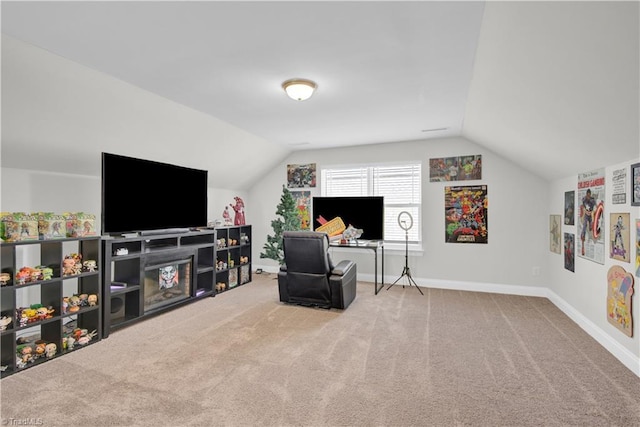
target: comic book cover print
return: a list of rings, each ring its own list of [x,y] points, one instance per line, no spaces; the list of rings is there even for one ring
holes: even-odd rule
[[[296,206],[298,211],[298,216],[300,220],[300,230],[309,230],[311,224],[310,215],[311,193],[310,191],[291,191],[292,196],[296,202]]]
[[[579,174],[578,179],[578,200],[580,200],[578,230],[579,228],[579,235],[577,255],[598,263],[603,264],[605,255],[604,222],[605,179],[604,168]]]
[[[445,241],[451,243],[487,243],[488,239],[488,228],[487,224],[488,210],[487,185],[479,185],[477,186],[463,186],[445,187],[445,224],[446,226]]]
[[[610,213],[610,258],[621,261],[630,262],[630,213]]]

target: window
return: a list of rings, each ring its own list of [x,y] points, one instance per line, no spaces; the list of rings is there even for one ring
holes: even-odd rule
[[[343,196],[384,196],[385,210],[384,240],[391,243],[398,242],[405,243],[405,231],[398,225],[398,216],[400,212],[405,211],[409,212],[413,218],[413,226],[408,233],[408,241],[413,244],[420,243],[421,233],[421,163],[406,163],[402,164],[379,164],[331,167],[321,169],[321,188],[322,196],[338,197]]]

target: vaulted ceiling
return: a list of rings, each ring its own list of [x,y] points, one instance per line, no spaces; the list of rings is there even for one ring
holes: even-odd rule
[[[398,141],[419,140],[461,135],[545,178],[552,179],[640,157],[639,106],[639,10],[637,2],[491,2],[471,1],[353,2],[319,1],[275,2],[169,1],[149,2],[2,2],[2,33],[217,118],[290,151]],[[306,77],[318,82],[318,90],[310,100],[299,102],[286,98],[279,84],[292,77]],[[3,139],[3,149],[13,141]]]

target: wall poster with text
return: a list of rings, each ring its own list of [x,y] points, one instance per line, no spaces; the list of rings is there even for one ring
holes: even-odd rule
[[[604,222],[605,180],[605,169],[599,169],[579,174],[578,177],[578,199],[580,204],[578,216],[579,238],[577,242],[577,254],[581,257],[596,262],[600,264],[604,264],[605,255]]]
[[[621,168],[613,171],[611,183],[612,189],[612,204],[626,204],[627,186],[627,168]]]
[[[610,258],[626,262],[630,262],[630,213],[610,213]]]
[[[309,230],[311,221],[310,222],[310,217],[311,191],[291,191],[291,194],[296,203],[296,207],[298,212],[298,216],[300,220],[300,230]]]
[[[452,243],[488,243],[488,210],[487,185],[478,185],[476,186],[445,186],[445,242]]]

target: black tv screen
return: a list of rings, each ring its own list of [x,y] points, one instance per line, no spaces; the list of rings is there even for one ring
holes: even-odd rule
[[[185,229],[207,226],[207,204],[208,171],[189,168],[170,164],[102,152],[102,234],[111,234],[154,230]]]
[[[370,196],[368,197],[313,197],[312,202],[313,230],[316,230],[321,224],[320,216],[326,221],[330,221],[339,216],[347,227],[350,225],[358,229],[362,229],[363,233],[359,238],[365,240],[384,240],[384,198],[381,196]]]

